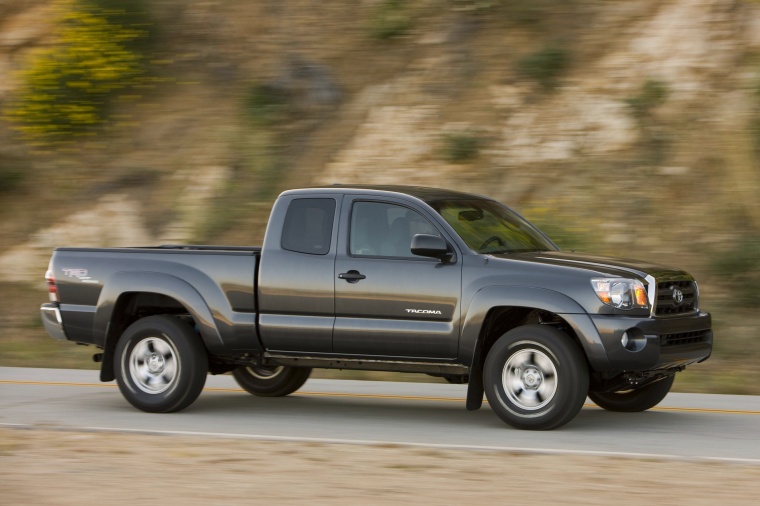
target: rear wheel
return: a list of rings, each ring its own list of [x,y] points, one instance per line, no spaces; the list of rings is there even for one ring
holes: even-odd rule
[[[483,374],[485,393],[491,407],[498,416],[508,424],[521,429],[546,430],[560,427],[574,418],[580,410],[586,398],[589,382],[588,370],[582,353],[569,336],[555,328],[538,325],[528,325],[508,331],[492,346],[486,358]]]
[[[638,412],[647,410],[655,406],[661,402],[669,392],[674,382],[675,375],[670,376],[636,389],[624,391],[612,392],[589,392],[589,398],[596,404],[606,410],[620,412]]]
[[[232,371],[232,375],[240,386],[248,392],[254,395],[268,397],[274,397],[285,396],[298,390],[307,380],[311,373],[311,368],[305,367],[271,366],[242,366]]]
[[[205,385],[208,369],[208,361],[206,351],[199,337],[188,324],[177,318],[166,316],[150,316],[137,321],[128,327],[117,342],[115,351],[114,372],[121,393],[130,404],[144,411],[164,413],[180,411],[196,400]]]

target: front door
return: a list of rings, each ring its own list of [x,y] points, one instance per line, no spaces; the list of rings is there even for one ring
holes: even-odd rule
[[[336,317],[333,338],[333,351],[340,354],[384,357],[448,359],[456,357],[458,349],[461,282],[461,260],[445,263],[435,259],[413,255],[410,249],[412,236],[419,233],[443,235],[423,209],[413,209],[401,203],[390,200],[374,200],[359,196],[344,199],[341,214],[341,230],[347,230],[349,234],[341,234],[335,265],[335,307]]]

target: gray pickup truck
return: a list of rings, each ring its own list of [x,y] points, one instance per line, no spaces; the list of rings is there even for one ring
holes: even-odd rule
[[[262,247],[172,246],[103,249],[57,248],[46,275],[51,302],[41,305],[42,320],[51,336],[101,348],[94,360],[102,362],[100,380],[117,382],[126,401],[146,412],[171,412],[185,409],[201,394],[207,375],[230,372],[245,390],[259,396],[285,396],[302,387],[313,367],[425,373],[468,385],[466,406],[470,411],[481,407],[484,392],[492,410],[506,423],[521,429],[554,429],[574,419],[588,396],[602,408],[615,411],[642,411],[657,405],[670,390],[676,372],[710,357],[712,346],[711,315],[700,310],[697,283],[688,273],[643,262],[563,252],[544,234],[512,210],[486,197],[438,189],[395,186],[336,186],[285,191],[273,207]]]

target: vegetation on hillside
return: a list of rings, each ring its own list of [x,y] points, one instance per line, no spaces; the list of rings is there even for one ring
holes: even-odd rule
[[[518,72],[523,76],[533,80],[539,84],[546,90],[551,90],[558,86],[559,82],[559,78],[568,66],[569,58],[568,50],[563,47],[555,45],[551,45],[525,56],[518,61]]]
[[[337,158],[376,110],[428,106],[438,111],[416,129],[427,131],[434,147],[425,158],[428,184],[509,195],[509,203],[534,221],[562,247],[681,265],[700,279],[705,307],[716,315],[716,354],[695,370],[687,388],[760,394],[754,363],[760,356],[754,329],[760,322],[754,310],[760,302],[753,288],[760,280],[760,206],[756,194],[760,171],[760,88],[753,54],[742,55],[725,74],[704,72],[704,93],[679,103],[682,76],[643,75],[628,81],[604,75],[580,99],[606,98],[623,113],[616,118],[630,125],[633,141],[619,150],[596,152],[583,146],[568,159],[524,163],[495,152],[520,135],[525,124],[535,128],[542,147],[562,146],[579,119],[568,115],[557,129],[549,113],[566,111],[567,99],[611,48],[629,45],[629,28],[673,3],[649,1],[630,3],[581,0],[394,0],[326,2],[315,10],[310,2],[60,0],[52,0],[58,12],[57,31],[37,44],[19,75],[20,87],[1,98],[5,117],[28,144],[0,128],[0,210],[3,214],[0,248],[11,248],[50,223],[51,217],[68,216],[109,192],[129,192],[140,202],[146,223],[156,237],[183,212],[176,203],[194,191],[194,177],[208,167],[223,167],[231,177],[191,223],[191,242],[253,244],[260,240],[271,200],[283,187],[313,184],[317,174]],[[35,300],[45,297],[44,288],[6,284],[1,292],[11,300],[21,293],[27,304],[0,310],[0,363],[81,365],[51,344],[43,361],[17,336],[35,335],[40,343],[48,339],[39,325]],[[46,156],[25,148],[63,143],[68,148]],[[368,176],[393,173],[380,163],[365,170]],[[386,158],[392,166],[396,149],[386,140]],[[109,128],[132,114],[131,128]],[[726,99],[747,94],[751,99],[730,105]],[[410,164],[402,174],[424,172]],[[353,158],[359,170],[365,160]]]
[[[91,134],[93,129],[108,120],[111,103],[119,93],[132,92],[142,82],[145,75],[145,56],[142,52],[148,32],[140,2],[118,2],[111,0],[57,0],[56,5],[58,32],[50,45],[37,48],[31,55],[27,64],[20,72],[21,88],[6,110],[6,115],[27,140],[37,144],[70,140],[76,136]]]

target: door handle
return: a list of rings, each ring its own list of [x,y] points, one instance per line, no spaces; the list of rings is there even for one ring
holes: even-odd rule
[[[362,274],[355,270],[350,270],[345,273],[341,273],[338,275],[339,279],[343,279],[351,283],[355,283],[366,278],[366,276]]]

